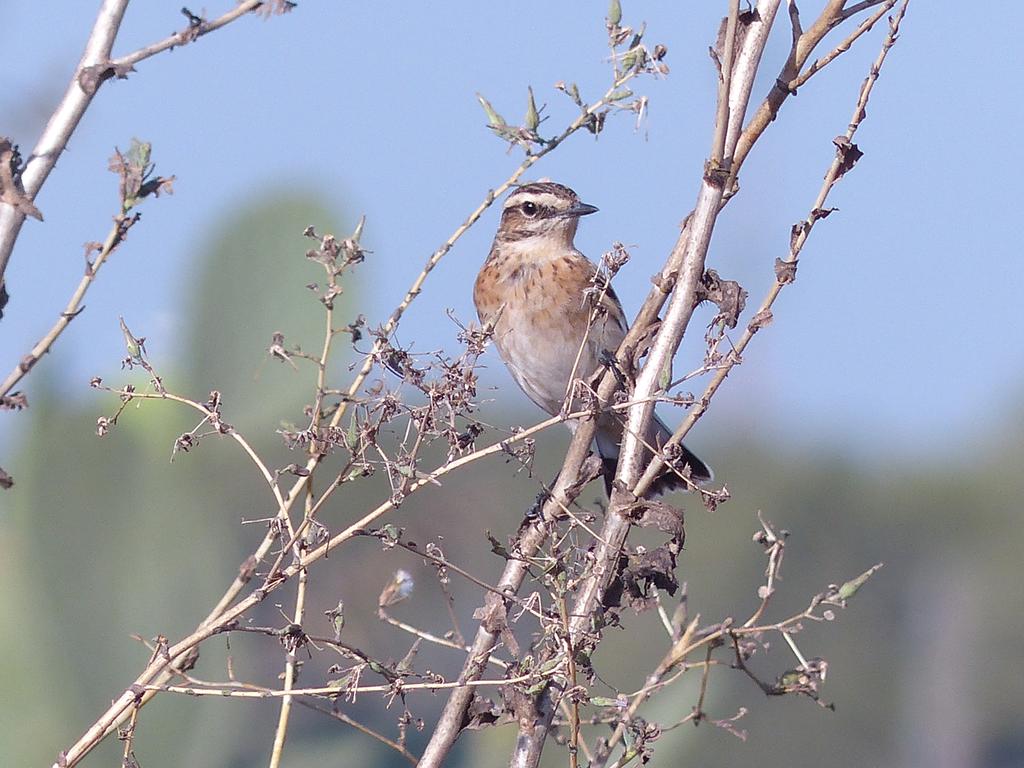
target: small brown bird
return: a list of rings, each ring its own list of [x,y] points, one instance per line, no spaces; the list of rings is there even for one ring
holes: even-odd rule
[[[561,412],[574,380],[586,380],[598,370],[604,353],[614,354],[627,332],[627,323],[621,304],[609,285],[602,287],[595,265],[573,246],[579,218],[599,210],[580,201],[574,190],[556,183],[539,182],[518,187],[506,200],[491,251],[475,281],[474,298],[480,321],[494,324],[494,343],[516,382],[533,402],[553,416]],[[617,461],[623,426],[621,416],[607,413],[600,415],[596,436],[597,449],[605,464],[605,478],[608,489]],[[678,466],[689,465],[692,481],[703,482],[712,479],[711,468],[683,446]],[[669,470],[656,481],[651,495],[688,487],[680,476]],[[660,450],[672,433],[655,417],[646,443]],[[604,312],[592,312],[595,299]],[[566,422],[573,431],[577,422]]]

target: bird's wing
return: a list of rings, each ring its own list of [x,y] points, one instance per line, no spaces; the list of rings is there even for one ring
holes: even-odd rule
[[[603,288],[603,292],[600,298],[599,304],[608,312],[608,316],[614,321],[621,333],[620,344],[628,330],[628,323],[620,301],[611,285],[603,275],[600,275],[597,281],[599,285]]]

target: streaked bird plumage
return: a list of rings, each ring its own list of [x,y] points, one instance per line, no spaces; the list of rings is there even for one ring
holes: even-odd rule
[[[590,378],[600,368],[602,355],[615,352],[629,328],[620,303],[609,285],[595,291],[595,281],[600,286],[596,265],[575,248],[574,239],[580,217],[597,211],[596,207],[581,202],[573,189],[551,182],[537,182],[519,187],[507,197],[491,251],[475,281],[474,299],[481,322],[494,324],[494,343],[516,382],[533,402],[553,416],[562,411],[572,380]],[[608,413],[600,415],[595,441],[606,466],[607,483],[616,463],[623,428],[621,417]],[[688,465],[694,482],[710,480],[712,471],[684,446],[679,466]],[[655,483],[653,494],[685,487],[685,481],[670,470]],[[659,449],[672,433],[655,417],[647,443]],[[604,312],[592,312],[595,299]]]

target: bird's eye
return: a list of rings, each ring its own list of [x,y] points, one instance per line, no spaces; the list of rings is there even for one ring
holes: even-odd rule
[[[536,215],[538,211],[538,207],[535,203],[531,202],[524,202],[521,207],[524,214],[529,217],[532,217]]]

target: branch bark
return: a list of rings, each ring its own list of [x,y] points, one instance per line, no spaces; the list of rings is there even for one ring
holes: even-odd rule
[[[82,85],[83,74],[109,61],[112,48],[128,4],[128,0],[103,0],[80,61],[60,103],[50,118],[23,170],[21,178],[25,196],[31,200],[35,197],[59,158],[96,93],[96,87],[88,89]],[[4,276],[14,245],[26,216],[24,212],[9,205],[0,205],[0,318],[7,299]]]
[[[809,29],[801,32],[798,25],[799,14],[794,3],[790,3],[791,18],[795,18],[793,43],[790,53],[769,93],[762,102],[750,122],[743,130],[735,149],[733,178],[727,188],[731,188],[737,172],[756,141],[777,115],[782,105],[795,91],[797,84],[801,85],[822,67],[816,67],[801,79],[801,71],[811,54],[824,37],[833,29],[855,13],[878,4],[883,4],[887,11],[895,5],[896,0],[867,0],[844,10],[845,0],[830,0]]]
[[[743,353],[755,334],[770,321],[772,306],[785,285],[793,281],[799,256],[815,224],[831,212],[825,206],[833,187],[856,160],[850,150],[858,152],[852,140],[865,116],[867,103],[884,61],[898,34],[900,24],[905,14],[909,0],[904,0],[897,14],[890,19],[890,30],[863,84],[845,133],[834,140],[837,151],[807,217],[793,227],[789,253],[785,258],[777,260],[775,280],[744,332],[673,435],[665,445],[679,444],[707,409],[712,398],[733,368],[742,358]],[[653,484],[663,464],[658,456],[647,467],[634,492],[641,496]],[[895,4],[895,0],[891,4],[887,1],[881,11],[888,11]],[[864,22],[870,26],[878,19],[876,14]],[[859,36],[862,32],[859,27],[855,34]]]
[[[201,36],[222,27],[262,5],[264,0],[246,0],[213,21],[193,25],[161,41],[113,61],[111,54],[129,0],[103,0],[79,63],[61,101],[50,117],[20,175],[25,199],[34,200],[63,152],[101,85],[112,77],[124,77],[133,65],[160,52],[191,42]],[[5,203],[0,205],[0,319],[8,298],[4,276],[16,242],[26,217],[25,211]]]
[[[663,277],[679,275],[666,315],[634,389],[635,404],[629,410],[612,497],[595,555],[595,566],[580,588],[572,613],[568,642],[574,651],[585,638],[611,579],[630,525],[622,510],[636,498],[629,490],[639,479],[646,449],[642,438],[653,416],[654,396],[662,369],[679,347],[694,308],[697,286],[703,273],[706,255],[723,196],[750,91],[780,0],[760,0],[754,16],[737,39],[738,4],[732,1],[722,60],[731,66],[722,73],[711,157],[706,165],[696,205],[663,271]],[[516,768],[535,768],[539,762],[562,687],[552,682],[539,696],[536,722],[521,725],[510,765]],[[733,63],[732,48],[739,44]]]

